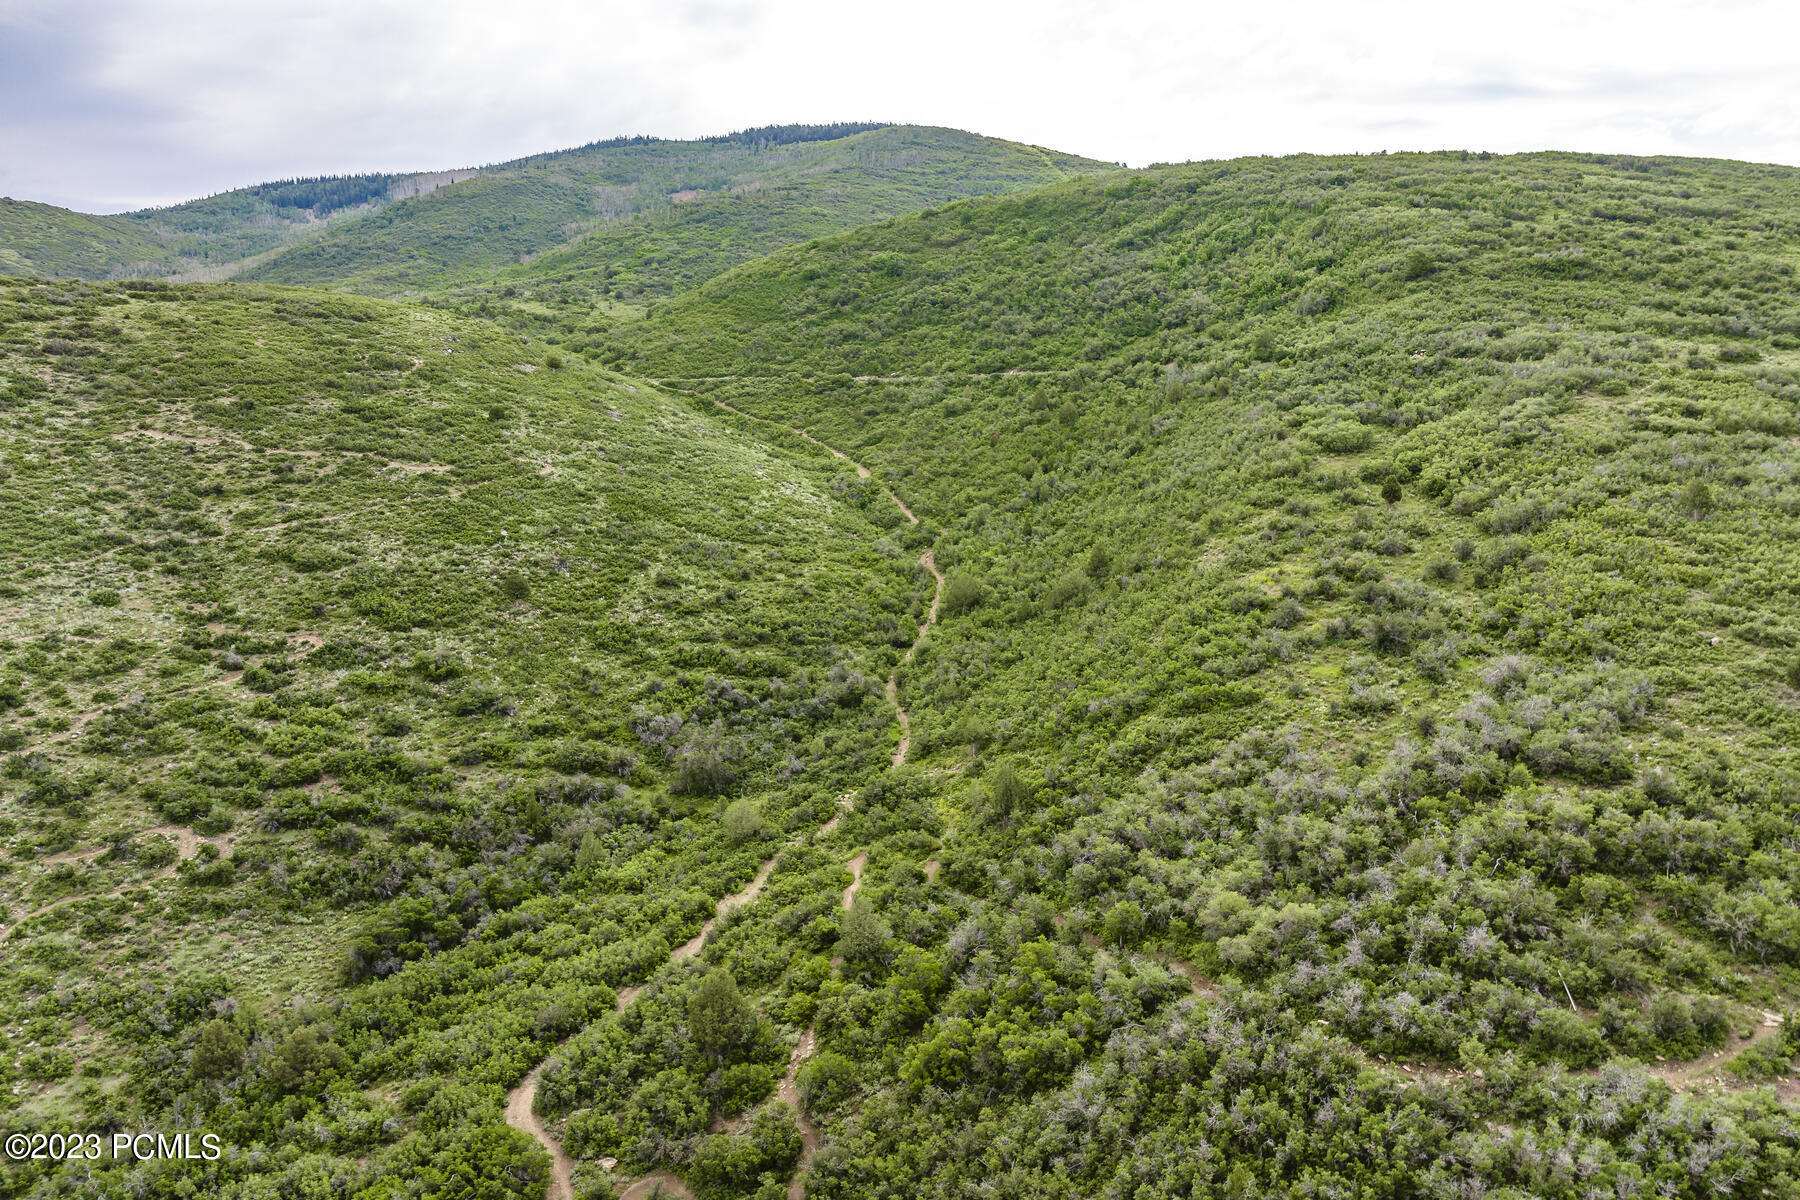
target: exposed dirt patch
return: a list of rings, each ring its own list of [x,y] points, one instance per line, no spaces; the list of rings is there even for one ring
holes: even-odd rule
[[[574,1162],[546,1131],[533,1110],[539,1081],[544,1064],[540,1063],[529,1072],[524,1079],[507,1097],[505,1119],[508,1124],[533,1136],[549,1153],[552,1160],[551,1177],[547,1191],[547,1200],[573,1200],[572,1174]]]
[[[847,911],[853,907],[855,896],[860,887],[863,872],[867,863],[867,852],[860,852],[845,865],[852,875],[852,882],[842,894],[841,907]]]
[[[694,956],[703,948],[706,938],[716,923],[731,911],[754,900],[760,893],[775,865],[775,858],[763,862],[750,883],[741,891],[720,899],[716,905],[714,917],[705,922],[697,935],[671,953],[671,961],[681,961]]]

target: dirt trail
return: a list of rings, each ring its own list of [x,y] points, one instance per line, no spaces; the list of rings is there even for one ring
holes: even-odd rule
[[[537,1118],[534,1107],[541,1072],[548,1061],[548,1057],[530,1071],[517,1087],[508,1094],[505,1115],[508,1124],[529,1134],[541,1144],[552,1157],[552,1175],[546,1200],[573,1200],[572,1179],[573,1162]],[[771,858],[761,863],[754,877],[744,889],[722,898],[716,903],[714,916],[706,921],[697,935],[671,952],[671,962],[679,962],[698,954],[716,923],[735,909],[751,902],[759,895],[773,870],[776,860]],[[692,1196],[677,1177],[659,1171],[638,1180],[623,1194],[627,1196],[648,1196],[652,1191],[639,1189],[661,1183],[667,1196],[680,1197]],[[616,1008],[622,1010],[634,1001],[641,992],[641,984],[618,989]]]
[[[143,831],[143,835],[165,835],[176,839],[178,859],[151,875],[151,881],[175,876],[180,862],[194,860],[202,844],[213,845],[222,856],[229,854],[235,835],[228,833],[205,838],[186,828],[170,825],[162,825]],[[126,882],[98,895],[73,895],[64,897],[27,912],[10,924],[0,924],[0,942],[4,940],[20,924],[79,900],[99,898],[116,898],[145,884],[144,879]],[[104,848],[84,851],[70,851],[48,856],[40,861],[47,865],[82,862],[96,858],[104,853]]]
[[[822,1143],[817,1129],[805,1112],[797,1087],[797,1072],[816,1050],[816,1032],[809,1027],[800,1037],[791,1056],[785,1075],[777,1087],[777,1098],[793,1107],[802,1140],[802,1153],[787,1191],[788,1200],[804,1200],[805,1188],[801,1178]],[[852,882],[841,895],[841,908],[847,912],[852,908],[867,862],[867,853],[860,851],[845,864],[852,875]],[[831,961],[834,969],[843,965],[843,956],[835,956]]]
[[[803,1143],[802,1158],[787,1191],[789,1200],[803,1200],[805,1191],[800,1176],[820,1146],[820,1139],[816,1128],[805,1113],[797,1085],[797,1072],[816,1050],[816,1039],[813,1030],[808,1029],[801,1036],[792,1054],[785,1075],[777,1087],[776,1098],[794,1108]]]
[[[1718,1091],[1740,1091],[1766,1085],[1767,1081],[1740,1079],[1724,1071],[1724,1064],[1737,1055],[1781,1032],[1783,1021],[1782,1015],[1765,1011],[1747,1040],[1733,1040],[1726,1046],[1691,1059],[1659,1059],[1643,1064],[1645,1074],[1662,1082],[1677,1092],[1701,1090]],[[1434,1063],[1410,1062],[1358,1050],[1368,1065],[1403,1084],[1416,1085],[1429,1082],[1446,1086],[1468,1078],[1471,1072]],[[1800,1097],[1800,1089],[1795,1089],[1790,1078],[1776,1083],[1777,1091],[1790,1101]],[[1588,1067],[1563,1072],[1568,1078],[1597,1078],[1604,1068]]]
[[[505,1115],[506,1123],[534,1137],[552,1157],[552,1174],[546,1200],[572,1200],[572,1162],[533,1111],[538,1085],[548,1055],[508,1094]],[[885,695],[894,708],[901,733],[891,764],[897,768],[905,762],[910,748],[910,718],[898,702],[898,676],[901,666],[911,662],[939,615],[946,579],[936,566],[933,549],[927,548],[918,559],[934,578],[934,593],[927,615],[912,644],[886,680]],[[812,1055],[817,1039],[810,1028],[800,1037],[776,1096],[794,1107],[803,1141],[803,1152],[788,1190],[789,1200],[805,1200],[801,1178],[820,1143],[819,1134],[800,1106],[796,1080],[798,1068]],[[757,899],[773,870],[777,859],[764,860],[745,889],[718,900],[714,913],[696,936],[671,952],[671,963],[697,956],[716,923],[732,911]],[[678,1177],[664,1170],[635,1179],[620,1195],[620,1200],[645,1200],[655,1194],[686,1200],[695,1195]],[[841,897],[841,908],[851,909],[867,863],[867,852],[858,852],[846,865],[853,878]],[[860,478],[872,477],[869,468],[796,426],[786,428],[853,466]],[[643,985],[632,985],[617,990],[617,1008],[622,1010],[637,998]],[[885,493],[913,526],[920,523],[916,515],[890,488]],[[843,814],[837,813],[824,823],[814,836],[825,837],[835,830]],[[715,399],[716,406],[751,420],[765,421]],[[840,808],[850,810],[854,792],[839,797]],[[797,838],[787,844],[796,846],[803,839]]]
[[[759,895],[772,872],[776,860],[772,858],[763,862],[750,883],[741,891],[723,898],[717,902],[714,916],[703,924],[701,931],[686,943],[671,952],[671,961],[682,961],[695,955],[703,948],[706,938],[717,922],[735,909],[751,902]]]
[[[936,624],[946,579],[936,566],[933,549],[926,548],[919,560],[934,577],[934,594],[926,620],[919,628],[916,638],[885,683],[885,697],[895,710],[900,736],[892,758],[892,766],[897,768],[904,764],[910,749],[910,716],[899,703],[898,690],[899,668],[911,662],[931,627]],[[904,504],[894,497],[894,502],[906,511]]]
[[[914,641],[887,680],[884,689],[887,700],[895,710],[900,736],[892,758],[892,767],[903,766],[910,751],[910,716],[898,702],[898,666],[910,663],[930,630],[937,622],[946,581],[935,562],[934,550],[928,547],[918,559],[934,578],[934,593],[926,620],[920,627]],[[836,448],[816,438],[801,427],[781,426],[777,422],[750,414],[723,401],[714,399],[710,402],[721,409],[746,419],[767,424],[777,424],[853,466],[860,478],[869,478],[872,474],[867,467]],[[886,489],[886,495],[912,525],[920,524],[919,518],[892,489]]]
[[[847,912],[853,907],[855,896],[860,887],[863,872],[867,863],[867,852],[860,852],[846,864],[852,875],[852,882],[843,893],[840,907]]]
[[[531,1135],[550,1153],[552,1161],[551,1176],[547,1191],[547,1200],[573,1200],[572,1173],[574,1163],[556,1141],[550,1137],[533,1111],[538,1081],[545,1064],[540,1062],[507,1097],[505,1119],[508,1124]]]
[[[1725,1073],[1722,1068],[1726,1061],[1781,1032],[1785,1020],[1778,1013],[1761,1012],[1761,1022],[1753,1027],[1751,1037],[1746,1041],[1734,1041],[1725,1047],[1691,1060],[1677,1061],[1658,1061],[1646,1066],[1647,1073],[1679,1091],[1705,1086],[1728,1088],[1741,1088],[1754,1085]]]

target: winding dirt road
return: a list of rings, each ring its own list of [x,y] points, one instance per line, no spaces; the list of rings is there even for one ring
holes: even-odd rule
[[[551,1156],[552,1170],[545,1200],[573,1200],[573,1162],[535,1114],[536,1094],[547,1056],[506,1096],[505,1119],[509,1125],[534,1137]],[[930,547],[918,559],[935,580],[930,609],[914,640],[887,679],[883,692],[895,711],[900,734],[891,765],[896,768],[904,764],[910,749],[910,718],[898,701],[898,671],[912,660],[938,618],[945,582]],[[796,1080],[798,1070],[812,1054],[817,1043],[812,1028],[800,1036],[776,1095],[794,1107],[804,1147],[788,1191],[789,1200],[804,1200],[803,1174],[820,1144],[818,1133],[801,1106]],[[718,901],[714,913],[696,936],[671,952],[670,961],[675,963],[699,954],[716,923],[732,911],[755,900],[774,869],[776,858],[764,860],[747,887]],[[678,1176],[664,1170],[635,1179],[620,1195],[620,1200],[644,1200],[656,1194],[675,1200],[693,1200],[694,1194]],[[852,908],[867,861],[867,852],[859,852],[845,864],[853,879],[840,900],[845,912]],[[871,478],[870,469],[798,427],[783,427],[852,465],[860,478]],[[642,984],[619,989],[616,1004],[620,1011],[637,999]],[[912,525],[920,524],[914,512],[890,489],[885,489],[888,497]],[[827,836],[836,828],[842,814],[834,814],[813,836]],[[714,399],[716,406],[750,420],[769,422]],[[846,793],[838,802],[848,811],[855,793]]]

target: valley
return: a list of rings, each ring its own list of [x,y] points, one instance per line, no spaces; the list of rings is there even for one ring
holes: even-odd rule
[[[523,160],[347,216],[214,284],[130,278],[134,243],[50,257],[75,216],[0,226],[14,262],[61,269],[0,281],[0,1100],[18,1129],[205,1127],[233,1150],[217,1162],[17,1163],[0,1195],[460,1198],[747,1197],[1768,1196],[1800,1188],[1793,1015],[1800,992],[1800,537],[1800,202],[1794,169],[1724,161],[1578,154],[1297,156],[1122,169],[967,134],[909,127],[793,127],[792,141],[630,142]]]

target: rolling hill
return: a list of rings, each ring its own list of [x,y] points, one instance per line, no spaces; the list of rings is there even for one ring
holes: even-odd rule
[[[632,136],[472,169],[282,180],[143,211],[101,217],[24,201],[0,200],[0,272],[46,278],[219,280],[236,277],[392,296],[488,281],[493,271],[551,251],[562,251],[545,276],[555,298],[661,295],[779,246],[962,197],[1029,188],[1111,165],[953,130],[868,124],[763,127],[691,142]],[[510,277],[513,290],[535,275]]]
[[[484,291],[542,290],[557,305],[668,294],[759,254],[799,241],[968,196],[1027,189],[1111,165],[947,129],[893,126],[822,140],[775,142],[751,139],[692,142],[649,140],[522,160],[327,233],[249,270],[245,278],[390,295],[430,292],[474,284]]]
[[[235,1145],[280,1141],[283,1114],[328,1090],[348,1096],[343,1130],[409,1129],[361,1171],[366,1184],[430,1169],[541,1172],[530,1141],[501,1123],[503,1091],[560,1040],[612,1006],[616,988],[641,981],[780,845],[838,811],[837,796],[888,763],[894,736],[879,682],[912,639],[932,587],[888,504],[822,451],[775,453],[644,387],[444,313],[285,288],[10,282],[0,285],[0,792],[5,1101],[11,1121],[32,1127],[72,1113],[158,1112],[197,1100]],[[842,866],[815,850],[776,877],[791,904],[832,907]],[[168,1171],[112,1162],[94,1188],[163,1187]],[[293,1182],[340,1171],[336,1149],[316,1148],[278,1170]],[[58,1185],[55,1163],[8,1166],[7,1195]],[[241,1156],[206,1178],[215,1196],[264,1176],[266,1168]],[[407,1096],[355,1090],[399,1080]]]
[[[1786,1196],[1800,1192],[1794,1011],[1800,994],[1800,298],[1800,173],[1744,163],[1559,154],[1261,158],[1120,172],[935,130],[881,129],[799,143],[626,144],[528,162],[337,224],[257,270],[347,290],[421,291],[420,305],[292,286],[0,281],[0,962],[0,1102],[16,1130],[207,1127],[232,1150],[218,1162],[25,1164],[0,1195],[468,1197],[737,1197]]]
[[[881,1055],[849,1000],[834,1045],[861,1068],[862,1106],[817,1168],[820,1195],[876,1195],[903,1157],[912,1194],[955,1195],[1006,1168],[1024,1195],[1094,1194],[1152,1177],[1135,1195],[1312,1179],[1351,1189],[1366,1173],[1330,1164],[1329,1135],[1288,1133],[1289,1165],[1266,1175],[1235,1161],[1259,1135],[1224,1114],[1232,1055],[1361,1053],[1403,1082],[1433,1074],[1460,1110],[1516,1128],[1515,1082],[1532,1061],[1588,1070],[1621,1058],[1686,1064],[1667,1079],[1757,1080],[1754,1054],[1734,1078],[1719,1058],[1776,1030],[1800,966],[1790,817],[1800,799],[1800,529],[1800,315],[1792,285],[1798,234],[1794,170],[1726,163],[1550,155],[1455,155],[1240,161],[1164,168],[953,206],[770,255],[676,298],[614,339],[614,364],[837,444],[883,473],[939,537],[936,559],[949,576],[944,624],[899,681],[921,764],[959,815],[941,853],[943,880],[1022,917],[946,944],[952,979],[905,1051]],[[1036,1086],[1006,1072],[1004,996],[1038,960],[1033,931],[1186,962],[1229,1000],[1206,1024],[1178,1011]],[[1441,1148],[1383,1167],[1392,1195],[1480,1186],[1551,1188],[1537,1168],[1483,1168],[1508,1138],[1461,1126],[1442,1112]],[[1350,1093],[1315,1089],[1266,1058],[1243,1076],[1312,1129],[1333,1128]],[[1601,1131],[1589,1146],[1608,1171],[1653,1173],[1630,1139]],[[1604,1072],[1550,1102],[1592,1109],[1617,1082]],[[1239,1148],[1169,1176],[1148,1164],[1228,1143]],[[991,1160],[955,1132],[992,1119]]]
[[[289,180],[254,186],[180,204],[109,216],[83,214],[48,205],[0,198],[0,272],[21,277],[100,279],[133,278],[226,278],[250,262],[318,232],[326,223],[359,215],[393,200],[419,194],[473,172],[443,172],[396,176],[378,175]]]

